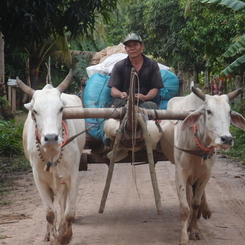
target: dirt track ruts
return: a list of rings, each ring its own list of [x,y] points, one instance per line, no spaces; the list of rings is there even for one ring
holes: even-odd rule
[[[180,237],[181,222],[179,215],[179,203],[175,189],[174,176],[174,166],[168,162],[159,162],[156,166],[156,170],[164,214],[157,215],[148,165],[133,166],[129,164],[116,164],[108,197],[103,215],[98,213],[101,198],[107,173],[107,166],[103,164],[89,165],[89,170],[85,172],[80,172],[80,183],[77,201],[77,217],[73,227],[73,239],[70,245],[177,245]],[[199,224],[205,239],[201,241],[191,241],[189,245],[202,245],[206,244],[219,245],[245,245],[245,168],[227,159],[217,159],[212,176],[206,189],[208,202],[213,213],[210,220],[199,219]],[[6,202],[11,201],[10,204],[0,207],[0,245],[43,245],[48,243],[43,242],[46,227],[45,212],[32,178],[32,173],[18,175],[11,194],[4,198]]]

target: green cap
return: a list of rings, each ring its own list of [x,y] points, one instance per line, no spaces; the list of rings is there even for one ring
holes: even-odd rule
[[[142,40],[140,36],[135,33],[131,33],[127,35],[123,43],[125,46],[127,42],[130,41],[136,41],[140,43],[142,43]]]

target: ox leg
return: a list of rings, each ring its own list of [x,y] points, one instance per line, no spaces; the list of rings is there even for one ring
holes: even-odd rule
[[[49,188],[47,184],[39,180],[39,179],[35,173],[34,171],[34,179],[41,198],[46,211],[46,219],[48,223],[47,224],[47,230],[45,236],[44,241],[51,241],[56,239],[56,217],[57,217],[55,208],[53,204],[54,199],[54,195],[53,191]]]
[[[205,189],[204,192],[202,196],[201,203],[200,207],[198,211],[198,215],[197,218],[199,219],[201,216],[201,214],[204,219],[209,219],[211,217],[212,213],[207,202]]]
[[[180,203],[180,213],[182,224],[181,238],[179,244],[180,245],[187,245],[189,241],[188,233],[187,232],[188,224],[190,216],[190,208],[188,204],[187,195],[188,189],[187,182],[187,178],[184,174],[184,170],[176,164],[176,168],[175,179],[177,192]]]
[[[62,194],[59,199],[59,203],[61,208],[61,219],[58,231],[58,240],[60,244],[65,245],[69,244],[72,238],[72,223],[73,223],[75,219],[76,207],[76,201],[78,189],[78,179],[74,177],[77,174],[74,174],[68,187],[64,184],[63,183],[62,190]]]
[[[203,235],[201,233],[197,223],[198,215],[198,210],[200,209],[201,205],[201,200],[204,193],[205,188],[207,181],[203,182],[202,181],[200,185],[198,182],[194,184],[193,189],[194,197],[193,195],[192,206],[192,215],[190,225],[189,224],[190,238],[192,240],[201,240],[203,239]]]

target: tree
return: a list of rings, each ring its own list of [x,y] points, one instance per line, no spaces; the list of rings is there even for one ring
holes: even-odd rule
[[[4,79],[4,75],[5,73],[4,66],[5,68],[4,63],[4,40],[3,35],[0,30],[0,95],[2,98],[5,94],[5,93],[4,84],[5,86]]]
[[[240,35],[243,31],[244,19],[236,13],[230,11],[224,7],[204,4],[199,0],[186,1],[174,0],[165,1],[155,0],[144,0],[140,6],[133,4],[129,7],[128,26],[135,30],[140,30],[146,43],[146,50],[156,58],[164,60],[177,71],[178,66],[181,65],[185,72],[192,71],[196,74],[209,68],[210,70],[214,68],[218,62],[218,58],[224,53],[230,43],[233,36]],[[195,81],[198,80],[196,75]]]
[[[245,35],[240,35],[242,36],[234,37],[233,42],[229,48],[223,55],[223,56],[227,58],[232,57],[237,57],[234,61],[223,70],[222,73],[226,75],[233,73],[237,68],[242,68],[244,71],[245,57]],[[245,8],[245,3],[241,1],[237,0],[225,0],[227,1],[221,0],[203,0],[203,3],[218,3],[234,10],[234,11],[242,12]]]
[[[58,38],[63,38],[63,45],[68,37],[68,42],[79,35],[85,35],[90,33],[93,31],[97,15],[100,14],[108,22],[109,14],[116,6],[117,0],[75,0],[71,1],[67,0],[47,0],[43,1],[35,0],[30,1],[14,0],[4,0],[0,2],[0,31],[4,34],[5,41],[9,50],[18,50],[29,55],[31,75],[31,79],[37,87],[40,67],[49,51],[54,48]],[[47,41],[51,45],[47,46]]]

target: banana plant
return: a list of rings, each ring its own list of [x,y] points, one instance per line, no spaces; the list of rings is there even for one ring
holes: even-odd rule
[[[226,58],[230,57],[239,56],[239,57],[223,70],[220,72],[226,75],[233,73],[236,68],[242,66],[245,62],[245,35],[241,35],[243,36],[236,37],[234,42],[223,55]],[[206,3],[211,3],[220,4],[232,9],[235,11],[243,11],[245,8],[245,3],[244,1],[236,0],[204,0],[201,2]]]

